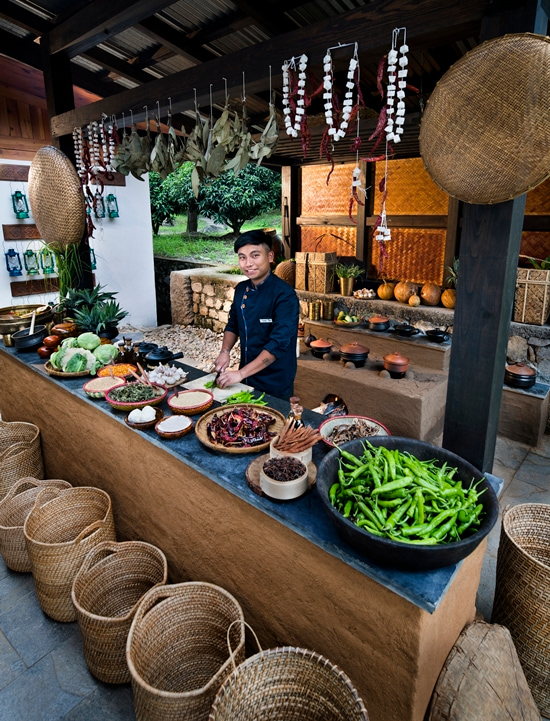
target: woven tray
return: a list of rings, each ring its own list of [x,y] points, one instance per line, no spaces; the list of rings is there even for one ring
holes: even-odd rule
[[[548,100],[548,88],[550,84],[550,38],[539,35],[524,33],[501,36],[483,43],[472,50],[451,67],[438,83],[427,104],[420,129],[420,150],[426,169],[436,184],[452,196],[469,203],[488,204],[503,202],[522,195],[544,181],[550,174],[550,104]]]
[[[90,371],[88,370],[77,372],[68,373],[55,369],[52,365],[50,361],[46,361],[44,365],[44,369],[48,375],[57,377],[66,378],[75,378],[82,377],[90,375]]]
[[[245,447],[241,448],[233,447],[228,447],[218,444],[213,443],[208,437],[207,432],[207,425],[215,414],[220,414],[232,410],[243,408],[252,408],[270,415],[275,419],[275,423],[270,427],[270,431],[276,434],[280,433],[284,427],[285,417],[278,411],[265,406],[261,406],[254,404],[237,404],[224,406],[220,408],[213,409],[204,414],[196,423],[195,432],[201,443],[210,449],[231,454],[247,454],[259,452],[269,448],[270,441],[251,447]]]

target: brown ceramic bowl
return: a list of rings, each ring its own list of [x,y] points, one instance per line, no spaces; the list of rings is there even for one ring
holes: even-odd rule
[[[384,367],[394,378],[402,378],[408,369],[409,363],[409,359],[397,351],[392,353],[388,354],[383,357]]]
[[[369,329],[375,331],[383,331],[388,330],[390,326],[390,322],[388,317],[380,315],[375,315],[365,320]]]
[[[506,385],[513,387],[526,389],[532,387],[536,381],[536,370],[524,364],[518,363],[505,366],[505,372],[504,381]]]

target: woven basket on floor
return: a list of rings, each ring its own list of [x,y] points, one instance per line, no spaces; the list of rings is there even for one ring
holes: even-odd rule
[[[8,422],[0,421],[0,500],[4,498],[11,486],[18,480],[25,477],[44,478],[44,471],[40,440],[40,433],[38,427],[33,424],[24,422]]]
[[[125,683],[131,680],[125,654],[128,632],[139,602],[149,589],[167,582],[167,562],[164,553],[156,547],[144,542],[131,541],[119,543],[102,542],[89,552],[75,578],[72,589],[72,600],[76,609],[77,619],[82,636],[84,656],[89,669],[94,676],[105,683]]]
[[[0,551],[8,568],[18,572],[28,572],[32,570],[27,550],[23,528],[26,517],[34,505],[37,496],[41,489],[45,487],[60,489],[70,488],[71,484],[65,480],[49,479],[41,480],[29,477],[21,479],[15,483],[0,504]],[[46,495],[44,501],[48,499]]]
[[[76,612],[71,599],[71,590],[74,579],[85,557],[91,549],[102,541],[116,541],[110,496],[102,490],[92,487],[80,487],[57,491],[58,496],[42,504],[44,495],[56,492],[48,489],[42,489],[24,524],[24,532],[35,583],[36,593],[43,611],[55,620],[65,622],[76,621]]]
[[[368,721],[368,714],[362,700],[346,674],[334,664],[314,651],[292,647],[281,647],[259,652],[239,665],[227,679],[217,695],[208,721]]]
[[[523,669],[534,698],[543,716],[550,716],[550,505],[527,503],[514,506],[504,512],[497,561],[496,585],[492,621],[506,626],[510,631]]]
[[[503,626],[476,621],[466,626],[448,656],[439,677],[431,700],[427,721],[501,721],[505,719],[520,719],[524,721],[540,721],[540,716],[523,672],[509,631]]]
[[[222,588],[208,583],[191,582],[157,587],[148,592],[138,606],[128,637],[126,653],[132,680],[136,718],[140,721],[207,721],[215,695],[232,668],[226,640],[227,629],[234,620],[244,621],[241,607],[234,597]],[[244,626],[232,628],[231,641],[239,664],[244,659]]]

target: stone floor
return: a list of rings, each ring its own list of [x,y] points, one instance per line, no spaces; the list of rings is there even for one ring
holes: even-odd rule
[[[83,658],[80,634],[76,623],[62,624],[51,620],[43,614],[35,597],[32,575],[9,572],[0,557],[0,721],[122,721],[135,719],[130,685],[110,686],[97,681],[89,674]],[[493,473],[505,480],[500,507],[526,502],[550,503],[550,435],[545,435],[541,446],[534,448],[504,439],[498,439]],[[476,605],[486,620],[490,620],[495,578],[496,560],[500,530],[500,521],[489,536]]]

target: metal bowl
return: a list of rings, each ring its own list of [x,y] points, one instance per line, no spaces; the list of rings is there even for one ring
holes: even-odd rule
[[[484,507],[485,515],[478,530],[471,535],[459,541],[433,546],[411,545],[376,536],[356,526],[332,506],[329,499],[329,489],[337,480],[340,453],[338,449],[331,450],[320,463],[317,475],[317,487],[324,505],[340,536],[353,547],[379,565],[394,567],[409,571],[423,571],[456,564],[474,551],[479,544],[488,534],[495,524],[498,517],[498,500],[492,487],[481,472],[464,459],[447,450],[418,440],[400,437],[387,437],[377,436],[368,440],[375,447],[384,446],[390,450],[397,449],[402,452],[409,452],[420,460],[436,459],[441,465],[445,462],[458,469],[454,479],[463,481],[469,486],[472,480],[476,483],[480,481],[479,488],[482,493],[480,500]],[[343,444],[342,448],[358,456],[363,453],[362,440],[354,440]]]
[[[32,313],[36,310],[36,323],[46,325],[52,320],[53,311],[50,305],[19,305],[0,308],[0,333],[3,337],[5,346],[12,346],[12,334],[25,328],[30,327],[32,319]]]

